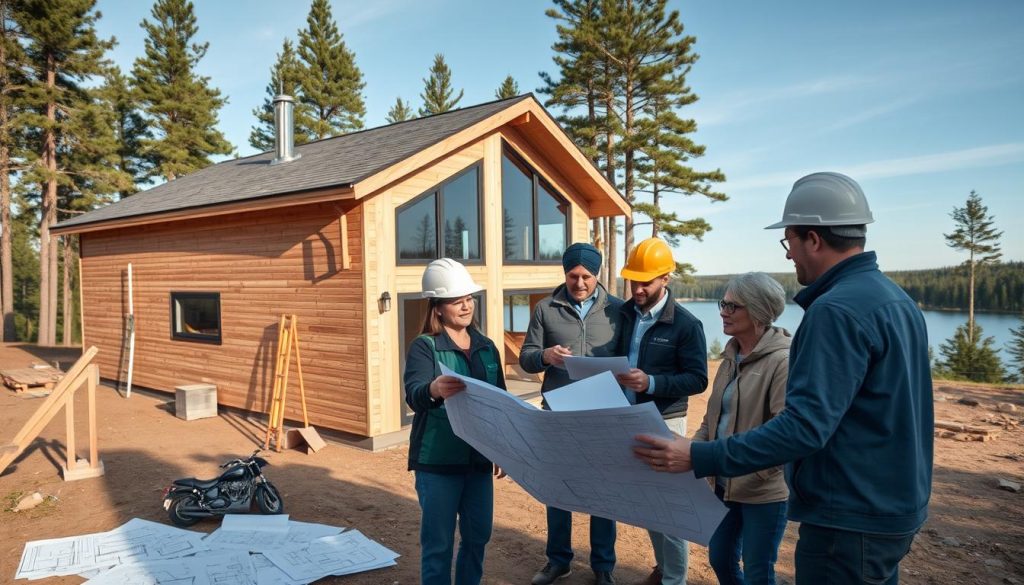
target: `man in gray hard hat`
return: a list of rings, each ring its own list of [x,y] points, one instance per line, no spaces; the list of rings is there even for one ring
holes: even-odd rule
[[[932,475],[934,416],[926,331],[923,316],[912,299],[879,271],[875,252],[864,252],[866,224],[874,222],[863,191],[855,181],[840,173],[821,172],[798,179],[788,197],[782,220],[765,229],[785,229],[781,243],[805,288],[794,299],[806,312],[792,341],[785,411],[752,431],[709,442],[637,437],[649,446],[635,448],[636,455],[660,471],[683,472],[692,469],[697,476],[740,476],[787,462],[790,519],[801,523],[795,557],[797,585],[898,582],[899,564],[926,518]]]

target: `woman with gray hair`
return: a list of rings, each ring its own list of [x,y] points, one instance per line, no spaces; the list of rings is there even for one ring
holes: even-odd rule
[[[735,276],[728,284],[723,298],[719,303],[724,333],[731,336],[723,352],[704,419],[693,440],[715,440],[744,432],[765,423],[783,409],[788,375],[788,358],[791,336],[786,330],[772,325],[785,308],[785,291],[779,283],[764,273],[753,272]],[[788,492],[781,467],[777,467],[734,478],[714,477],[715,494],[727,505],[728,512],[709,543],[709,561],[721,585],[775,584],[774,566],[785,528]]]

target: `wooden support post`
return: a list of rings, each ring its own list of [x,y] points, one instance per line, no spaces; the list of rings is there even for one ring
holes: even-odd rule
[[[75,436],[75,426],[74,393],[70,393],[65,402],[66,426],[66,469],[74,469],[77,464],[77,456],[76,454],[77,448]]]
[[[90,366],[89,378],[87,384],[88,395],[89,423],[89,457],[90,467],[95,469],[99,466],[98,449],[98,438],[96,408],[96,393],[99,377],[99,368],[95,365]]]

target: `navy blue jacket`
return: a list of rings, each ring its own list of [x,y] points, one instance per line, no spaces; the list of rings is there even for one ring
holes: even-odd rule
[[[671,298],[671,291],[667,291],[670,297],[656,322],[645,333],[641,340],[636,367],[655,380],[654,394],[642,393],[636,394],[638,404],[653,401],[665,419],[687,416],[688,396],[701,393],[706,389],[708,381],[706,344],[702,324],[697,318]],[[637,318],[635,301],[631,299],[623,304],[620,310],[622,319],[617,355],[628,356]]]
[[[917,530],[926,519],[932,479],[934,414],[925,319],[912,299],[879,271],[873,251],[852,256],[832,267],[794,298],[807,311],[792,341],[785,410],[766,424],[750,431],[721,440],[692,444],[693,470],[698,477],[713,475],[733,477],[785,463],[790,490],[789,517],[795,521],[858,532],[905,534]]]

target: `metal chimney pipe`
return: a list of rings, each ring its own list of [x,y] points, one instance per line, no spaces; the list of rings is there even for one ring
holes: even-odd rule
[[[286,162],[300,158],[301,154],[294,154],[294,117],[293,112],[294,100],[291,96],[283,94],[276,95],[273,101],[274,109],[275,133],[275,141],[276,157],[269,163],[272,165]]]

